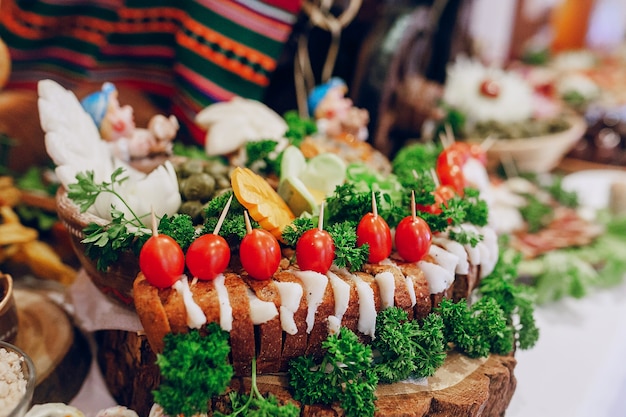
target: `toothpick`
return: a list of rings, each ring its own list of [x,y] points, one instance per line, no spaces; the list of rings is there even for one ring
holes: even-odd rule
[[[375,217],[377,217],[378,216],[376,199],[375,197],[375,193],[372,189],[372,212]]]
[[[507,178],[514,178],[520,175],[515,164],[513,157],[508,153],[503,153],[500,158]]]
[[[480,148],[486,153],[497,140],[493,135],[488,135],[480,144]]]
[[[218,235],[221,227],[224,221],[230,207],[233,198],[233,194],[232,193],[220,216],[213,232],[214,235]]]
[[[251,233],[252,232],[252,228],[248,213],[248,212],[246,209],[244,212],[244,216],[246,228],[247,233]]]
[[[324,205],[325,201],[322,201],[322,202],[320,206],[320,211],[318,221],[318,228],[319,230],[323,230],[323,225],[324,209]]]
[[[435,186],[437,189],[440,185],[440,181],[436,172],[434,168],[431,168],[430,171],[431,176],[433,180]]]
[[[413,220],[417,219],[416,218],[416,208],[415,195],[415,191],[413,190],[411,190],[411,211]]]
[[[152,232],[153,236],[158,236],[158,227],[156,217],[156,215],[154,211],[154,209],[151,205],[151,220]]]
[[[446,122],[445,126],[446,136],[449,142],[449,146],[450,145],[455,142],[455,138],[450,124]]]

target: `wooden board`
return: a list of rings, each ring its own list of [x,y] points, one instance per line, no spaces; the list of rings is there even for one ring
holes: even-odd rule
[[[503,415],[515,391],[516,381],[513,372],[516,362],[515,357],[491,355],[488,359],[471,359],[452,351],[444,364],[426,384],[404,384],[380,385],[377,391],[377,417],[494,417]],[[136,333],[117,330],[104,330],[96,333],[98,348],[98,359],[106,384],[112,395],[119,403],[137,411],[139,415],[147,415],[152,405],[151,391],[159,386],[158,368],[153,362],[157,359],[150,349],[145,336]],[[260,376],[257,382],[261,393],[271,392],[282,400],[291,399],[284,377],[270,376]],[[328,407],[304,406],[302,416],[339,416],[338,411]],[[234,389],[249,388],[249,378],[235,378],[230,386]]]
[[[22,289],[15,289],[14,294],[18,312],[18,332],[15,344],[26,352],[34,362],[37,373],[37,382],[32,403],[59,402],[68,403],[78,392],[89,370],[91,359],[91,350],[85,338],[73,325],[70,319],[63,309],[43,294],[34,291]]]

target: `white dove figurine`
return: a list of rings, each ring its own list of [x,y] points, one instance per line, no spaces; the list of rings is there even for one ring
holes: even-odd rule
[[[137,215],[143,218],[144,225],[149,226],[151,208],[159,218],[165,214],[172,215],[178,211],[181,201],[177,178],[174,168],[169,161],[147,174],[133,168],[113,155],[107,142],[102,139],[94,121],[84,109],[73,92],[67,90],[53,80],[43,80],[38,83],[38,105],[41,125],[45,135],[45,145],[48,154],[57,167],[55,171],[62,185],[66,188],[71,184],[76,182],[76,175],[81,172],[93,171],[95,183],[110,182],[111,174],[119,167],[123,167],[128,179],[115,189]],[[109,193],[102,193],[88,211],[99,217],[110,220],[112,207],[123,212],[129,220],[132,216],[124,204],[116,197]]]

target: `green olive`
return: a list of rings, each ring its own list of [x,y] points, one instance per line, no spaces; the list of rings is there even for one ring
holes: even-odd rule
[[[195,200],[206,201],[211,197],[215,189],[216,182],[213,177],[205,173],[198,173],[190,176],[185,180],[183,188],[181,190],[182,197],[186,200]]]
[[[187,201],[182,204],[179,210],[179,214],[186,214],[190,216],[194,224],[201,224],[203,221],[203,215],[204,207],[202,203],[196,199],[192,201]]]

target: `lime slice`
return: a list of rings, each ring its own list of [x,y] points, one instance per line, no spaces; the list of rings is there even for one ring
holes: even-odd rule
[[[280,169],[281,169],[280,176],[280,182],[287,178],[298,178],[306,166],[306,160],[303,154],[300,149],[294,146],[288,146],[283,152]]]
[[[302,213],[307,212],[315,215],[319,209],[315,198],[312,194],[300,179],[296,177],[288,177],[279,182],[278,193],[288,205],[296,217],[299,217]]]
[[[299,177],[308,189],[312,189],[319,190],[327,196],[333,193],[337,185],[344,184],[346,177],[346,164],[343,159],[335,154],[329,153],[322,153],[310,159],[304,170],[300,173]]]

